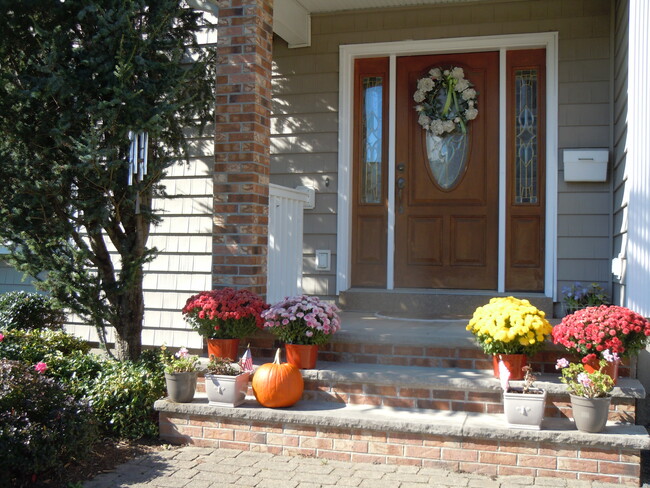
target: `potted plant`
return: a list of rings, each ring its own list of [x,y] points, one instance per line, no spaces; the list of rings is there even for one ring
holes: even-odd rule
[[[222,358],[211,356],[210,361],[206,369],[205,378],[206,391],[210,405],[233,407],[237,406],[244,402],[248,387],[249,373],[243,371],[238,364],[232,362],[226,358]]]
[[[187,403],[193,400],[196,387],[198,371],[197,372],[198,360],[198,356],[190,355],[188,350],[183,346],[172,356],[163,345],[161,353],[161,361],[164,365],[164,370],[167,390],[169,399],[174,402],[179,403]]]
[[[590,307],[576,312],[563,318],[560,324],[556,325],[553,329],[552,335],[554,343],[563,345],[569,352],[580,358],[588,372],[600,370],[600,359],[606,359],[603,354],[605,350],[609,351],[622,358],[633,356],[645,347],[650,333],[650,322],[640,315],[624,307],[603,305],[596,307]],[[611,376],[615,382],[618,375],[618,361],[607,362],[605,372]]]
[[[500,375],[504,392],[503,396],[504,406],[504,412],[508,426],[518,428],[539,430],[543,421],[547,394],[546,390],[534,387],[534,382],[537,378],[533,375],[531,366],[524,366],[524,382],[522,386],[518,387],[513,387],[509,385],[508,378],[508,370]]]
[[[182,310],[183,317],[192,327],[196,331],[207,340],[209,356],[227,358],[233,361],[237,360],[240,339],[249,336],[262,327],[263,321],[260,314],[269,306],[256,294],[244,289],[223,288],[217,290],[205,291],[190,297]]]
[[[562,288],[563,300],[563,307],[565,315],[573,313],[584,308],[609,304],[609,298],[600,285],[596,283],[592,283],[587,287],[583,286],[580,282],[576,282],[570,286],[566,286]]]
[[[578,430],[592,433],[601,432],[606,426],[611,398],[610,393],[614,386],[613,379],[603,371],[609,361],[605,359],[600,359],[600,368],[592,372],[587,372],[583,363],[570,363],[565,357],[557,360],[556,369],[562,369],[561,381],[566,384],[570,395],[574,421]],[[617,359],[615,354],[604,350],[604,357],[613,361]]]
[[[285,343],[287,362],[295,365],[301,369],[311,369],[315,367],[319,345],[326,344],[340,328],[339,310],[336,305],[327,303],[316,297],[302,295],[286,298],[262,313],[264,321],[264,328],[270,331]]]
[[[466,328],[475,336],[478,343],[485,353],[493,356],[493,366],[495,377],[499,378],[499,361],[503,362],[510,372],[510,379],[517,380],[523,379],[524,375],[522,368],[526,365],[526,357],[533,355],[542,348],[545,340],[552,330],[552,326],[545,317],[545,313],[539,310],[527,300],[521,300],[511,296],[505,297],[492,298],[488,304],[477,308]]]

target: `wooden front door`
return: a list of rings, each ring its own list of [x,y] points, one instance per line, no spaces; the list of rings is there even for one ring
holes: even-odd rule
[[[410,288],[497,289],[498,269],[498,206],[499,194],[498,171],[499,149],[499,54],[495,52],[403,57],[398,59],[396,84],[395,253],[394,282],[396,287]],[[469,124],[465,152],[467,158],[459,175],[451,184],[441,181],[427,155],[426,132],[419,124],[413,97],[418,80],[423,77],[433,68],[440,67],[444,69],[457,66],[464,68],[465,78],[473,84],[478,94],[478,117]]]

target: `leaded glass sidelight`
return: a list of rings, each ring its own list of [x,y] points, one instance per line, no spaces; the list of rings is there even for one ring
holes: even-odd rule
[[[529,70],[515,70],[515,156],[514,160],[515,174],[514,184],[515,204],[538,204],[539,192],[539,183],[538,179],[539,169],[539,142],[538,133],[539,129],[538,94],[538,73],[536,69]]]
[[[362,175],[361,182],[361,203],[378,204],[382,202],[382,159],[383,93],[383,77],[364,77],[362,84],[362,110],[361,171]]]

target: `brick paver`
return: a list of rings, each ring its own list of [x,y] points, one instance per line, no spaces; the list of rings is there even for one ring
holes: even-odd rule
[[[232,487],[269,488],[308,488],[342,486],[367,487],[372,488],[451,487],[504,488],[530,486],[561,488],[577,486],[581,488],[612,488],[619,485],[585,481],[567,482],[561,479],[514,476],[491,477],[469,473],[457,473],[425,467],[380,465],[274,455],[262,453],[224,449],[217,450],[187,446],[178,449],[142,456],[120,466],[110,473],[104,473],[83,484],[84,488],[224,488]]]

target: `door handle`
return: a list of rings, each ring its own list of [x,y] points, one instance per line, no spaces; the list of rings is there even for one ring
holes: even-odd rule
[[[404,177],[399,177],[396,182],[397,189],[398,203],[398,213],[402,214],[404,210],[403,205],[403,191],[406,185],[406,181]]]

